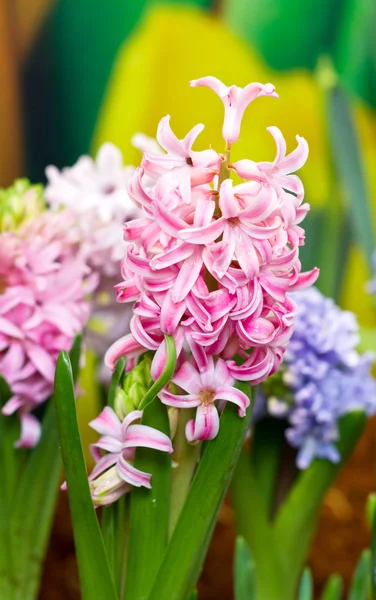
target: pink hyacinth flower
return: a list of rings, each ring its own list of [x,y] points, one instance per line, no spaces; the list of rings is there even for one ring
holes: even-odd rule
[[[304,195],[304,189],[302,183],[298,176],[291,174],[303,167],[308,157],[308,145],[305,139],[297,134],[296,139],[298,144],[295,150],[287,155],[286,152],[286,143],[282,133],[277,127],[273,126],[266,129],[273,136],[276,146],[276,156],[273,162],[262,161],[258,163],[245,159],[235,162],[231,165],[239,176],[245,179],[252,179],[269,182],[293,193],[301,200]]]
[[[213,76],[207,76],[190,82],[191,87],[204,86],[211,88],[221,99],[225,108],[225,114],[222,132],[223,137],[227,143],[227,147],[230,148],[232,144],[239,139],[241,122],[245,111],[249,104],[255,99],[262,96],[269,96],[278,98],[278,94],[275,92],[275,88],[272,84],[268,83],[264,85],[259,83],[252,83],[243,88],[233,85],[229,87]]]
[[[142,411],[132,411],[121,422],[112,408],[106,406],[98,417],[91,422],[90,426],[102,436],[91,448],[96,464],[89,477],[90,484],[93,500],[96,505],[103,505],[110,504],[129,490],[130,486],[151,488],[151,475],[135,468],[132,463],[134,459],[135,451],[137,447],[151,448],[172,454],[173,450],[171,441],[167,435],[149,426],[133,423],[142,418]],[[107,451],[102,457],[101,450]]]
[[[186,439],[191,442],[216,438],[219,428],[219,415],[215,402],[220,401],[230,401],[237,405],[239,416],[244,417],[250,401],[246,394],[233,387],[235,381],[229,372],[225,361],[219,358],[216,362],[210,356],[205,371],[200,373],[189,361],[184,363],[171,381],[189,393],[185,395],[173,394],[165,389],[159,395],[162,402],[167,405],[178,408],[186,408],[197,407],[195,420],[190,420],[186,426]]]

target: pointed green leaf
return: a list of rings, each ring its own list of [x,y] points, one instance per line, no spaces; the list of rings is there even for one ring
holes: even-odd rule
[[[43,420],[42,435],[38,445],[31,453],[17,487],[17,491],[11,513],[9,526],[11,535],[11,542],[10,551],[13,559],[12,580],[15,586],[14,599],[25,600],[33,600],[37,595],[47,543],[52,524],[54,509],[58,493],[61,470],[61,462],[55,410],[51,401],[48,406]]]
[[[206,444],[189,492],[187,499],[175,528],[160,569],[148,600],[181,600],[189,595],[198,578],[220,507],[231,480],[232,474],[250,423],[251,411],[250,407],[245,418],[239,418],[235,407],[227,403],[220,420],[220,429],[216,438]],[[243,391],[250,395],[250,386],[241,382],[236,385]]]
[[[234,572],[235,600],[256,600],[256,576],[255,567],[249,547],[243,537],[239,536],[236,538],[235,551]]]
[[[118,386],[122,377],[124,370],[126,362],[125,357],[121,357],[118,361],[116,365],[115,369],[112,375],[109,389],[108,398],[107,404],[112,408],[114,407],[115,398],[117,386]]]
[[[312,575],[310,569],[306,568],[304,571],[300,582],[298,594],[298,600],[313,600],[313,584]]]
[[[297,580],[306,560],[309,546],[315,528],[318,515],[323,498],[342,465],[348,458],[363,432],[366,421],[366,415],[361,411],[355,411],[342,417],[339,424],[339,440],[337,444],[342,460],[340,464],[334,464],[327,460],[317,459],[306,469],[300,473],[280,509],[275,522],[275,540],[279,547],[282,561],[283,560],[285,572],[289,574],[290,579]]]
[[[336,86],[330,89],[327,93],[328,126],[334,164],[347,201],[355,238],[365,254],[366,259],[370,262],[372,253],[375,247],[375,241],[371,209],[371,200],[365,177],[360,145],[357,137],[349,100],[346,94],[340,87]]]
[[[72,371],[68,354],[64,351],[59,354],[55,377],[55,402],[63,463],[66,476],[80,578],[81,590],[83,600],[116,600],[116,595],[98,522],[91,498],[77,421]]]
[[[125,600],[142,600],[147,597],[162,561],[168,542],[171,477],[171,456],[167,453],[147,448],[138,448],[136,452],[135,467],[140,470],[152,474],[152,489],[133,488],[131,493],[130,508],[130,525]],[[147,405],[142,415],[142,424],[153,427],[169,436],[169,422],[167,408],[157,399]]]
[[[82,336],[78,335],[74,338],[72,347],[69,353],[70,360],[72,369],[73,380],[76,381],[79,373],[80,364],[81,350],[82,340]]]
[[[122,497],[112,505],[102,507],[102,513],[101,530],[111,571],[119,597],[123,596],[125,577],[126,557],[129,534],[129,503],[130,497],[127,495]]]
[[[367,600],[368,596],[369,577],[370,565],[370,561],[371,559],[369,550],[365,550],[362,554],[357,565],[351,584],[349,593],[348,600]]]
[[[333,574],[328,580],[323,591],[321,596],[321,600],[341,600],[343,592],[343,582],[341,577],[337,574]]]
[[[372,526],[371,552],[370,561],[370,575],[372,596],[372,600],[376,600],[376,499],[374,493],[368,500],[367,507],[370,515]]]
[[[276,479],[280,460],[282,444],[284,439],[284,432],[285,426],[282,420],[271,418],[265,418],[258,422],[254,428],[253,441],[251,456],[252,462],[257,479],[259,488],[262,495],[267,515],[270,518],[274,496]]]

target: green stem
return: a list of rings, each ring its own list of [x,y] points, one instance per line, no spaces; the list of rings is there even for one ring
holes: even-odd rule
[[[176,364],[176,349],[173,336],[165,334],[166,356],[166,362],[163,370],[159,378],[152,385],[145,395],[140,404],[140,410],[144,409],[147,405],[151,403],[158,394],[170,380],[174,372]]]
[[[220,187],[222,182],[226,179],[232,178],[231,177],[231,172],[228,167],[230,160],[230,150],[226,148],[225,155],[225,160],[221,162],[219,175],[218,186],[218,191]]]
[[[285,581],[282,569],[276,549],[273,527],[268,520],[267,509],[258,484],[256,474],[247,452],[243,449],[239,458],[231,485],[231,497],[235,513],[237,532],[243,536],[249,546],[256,565],[256,578],[257,600],[292,600],[285,589]]]
[[[170,536],[171,536],[184,505],[197,464],[201,448],[201,443],[193,445],[187,442],[185,434],[185,427],[187,422],[194,417],[194,409],[180,410],[178,425],[176,435],[174,441],[174,462],[178,464],[172,469],[171,497],[170,520]]]

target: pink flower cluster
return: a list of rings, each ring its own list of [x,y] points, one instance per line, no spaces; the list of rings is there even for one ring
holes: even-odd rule
[[[127,369],[131,370],[139,356],[147,350],[156,351],[152,366],[152,377],[157,378],[165,362],[164,333],[174,336],[178,357],[178,371],[174,380],[188,395],[175,396],[166,390],[159,397],[170,406],[198,406],[196,421],[187,427],[187,437],[191,441],[216,437],[218,416],[214,405],[217,400],[229,400],[239,405],[239,414],[244,415],[249,399],[231,389],[235,379],[258,384],[278,370],[288,341],[292,334],[296,306],[286,293],[309,286],[317,279],[318,269],[302,274],[298,248],[304,243],[304,230],[299,226],[310,206],[303,203],[303,185],[294,172],[304,164],[309,153],[305,139],[297,136],[297,148],[288,155],[283,135],[277,127],[267,128],[275,141],[277,152],[273,162],[229,161],[229,149],[239,136],[241,120],[248,103],[260,96],[277,97],[273,85],[254,83],[242,89],[235,86],[227,87],[212,76],[191,82],[192,86],[207,85],[220,96],[225,106],[223,131],[226,147],[224,156],[211,149],[196,152],[191,148],[204,125],[197,125],[180,141],[170,129],[170,116],[163,117],[157,130],[157,140],[166,153],[145,153],[129,184],[129,194],[142,210],[144,216],[125,223],[124,238],[128,244],[122,267],[123,281],[116,286],[118,302],[134,302],[130,334],[115,342],[106,354],[106,363],[111,369],[122,355],[127,357]],[[235,172],[244,182],[235,185],[230,177]]]
[[[0,233],[0,372],[10,386],[13,395],[1,410],[6,416],[18,411],[21,421],[21,436],[16,445],[20,447],[32,447],[37,443],[40,435],[40,423],[30,412],[52,395],[56,360],[61,349],[70,350],[75,335],[81,332],[89,316],[89,303],[84,297],[96,285],[78,251],[78,239],[75,235],[74,216],[67,211],[58,213],[48,212],[40,213],[13,232]]]

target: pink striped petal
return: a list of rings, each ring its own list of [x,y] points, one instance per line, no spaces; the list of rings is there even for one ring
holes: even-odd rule
[[[12,414],[17,410],[23,406],[23,401],[21,397],[16,395],[15,394],[2,408],[1,413],[4,415],[8,416]]]
[[[201,380],[199,374],[192,364],[188,362],[184,362],[172,380],[174,383],[190,394],[198,394],[201,388]]]
[[[111,435],[109,436],[103,436],[95,443],[96,447],[106,451],[110,453],[114,453],[118,454],[122,451],[123,443],[121,440],[117,439]]]
[[[104,456],[102,456],[94,467],[88,478],[90,482],[103,473],[111,467],[117,462],[118,458],[118,454],[107,454]]]
[[[150,262],[150,266],[153,270],[156,269],[162,269],[168,267],[177,263],[185,260],[195,251],[190,244],[182,243],[178,246],[176,246],[160,255],[155,256]]]
[[[24,335],[22,331],[15,325],[10,321],[9,322],[6,318],[0,317],[0,332],[2,333],[18,339],[23,339]]]
[[[142,487],[151,488],[151,475],[143,472],[137,469],[125,460],[123,456],[120,456],[117,465],[117,471],[120,477],[126,482],[136,487]]]
[[[214,400],[220,400],[229,401],[235,404],[239,407],[238,413],[240,417],[244,417],[246,413],[246,410],[250,404],[250,401],[247,395],[243,392],[233,387],[225,386],[217,388]]]
[[[185,312],[186,306],[185,301],[175,302],[173,299],[173,292],[171,289],[165,296],[161,309],[160,318],[160,326],[162,332],[169,335],[173,335],[181,319]]]
[[[297,134],[296,138],[298,145],[296,149],[288,155],[283,158],[278,164],[278,169],[281,174],[284,175],[292,173],[300,169],[304,165],[307,160],[309,151],[307,141],[302,137]]]
[[[99,416],[90,422],[89,421],[89,426],[97,432],[102,435],[113,436],[120,440],[122,439],[121,430],[121,424],[119,419],[114,410],[110,407],[106,406],[99,415]]]
[[[193,227],[180,230],[179,234],[180,238],[192,244],[207,244],[213,242],[220,236],[224,229],[225,221],[223,218],[220,218],[207,225],[200,227]]]
[[[172,296],[173,302],[178,303],[183,301],[192,289],[196,282],[200,274],[203,264],[202,251],[198,248],[193,251],[190,256],[186,258],[181,267],[178,275],[172,289]]]
[[[170,453],[172,453],[173,449],[171,441],[169,437],[163,433],[151,427],[143,425],[132,425],[127,428],[126,438],[122,448],[143,447],[150,448]]]
[[[289,287],[289,291],[298,290],[302,290],[307,288],[314,284],[319,276],[320,269],[316,267],[309,272],[300,273],[295,284]]]
[[[193,226],[197,228],[201,227],[210,223],[213,217],[215,209],[215,201],[209,199],[205,197],[200,197],[197,202],[195,210]]]
[[[121,357],[126,356],[129,358],[132,357],[136,357],[140,356],[144,351],[145,353],[145,348],[137,341],[135,339],[132,334],[128,334],[121,338],[114,343],[110,347],[107,351],[104,358],[104,362],[106,366],[112,370],[114,370],[117,362]]]
[[[192,420],[187,423],[185,432],[187,440],[190,442],[210,440],[214,439],[217,435],[219,430],[219,417],[217,409],[212,403],[208,405],[201,405],[197,408],[195,420]]]
[[[170,211],[159,201],[155,201],[152,206],[153,214],[159,225],[167,234],[173,237],[178,237],[179,231],[187,227],[187,223],[182,219]]]

